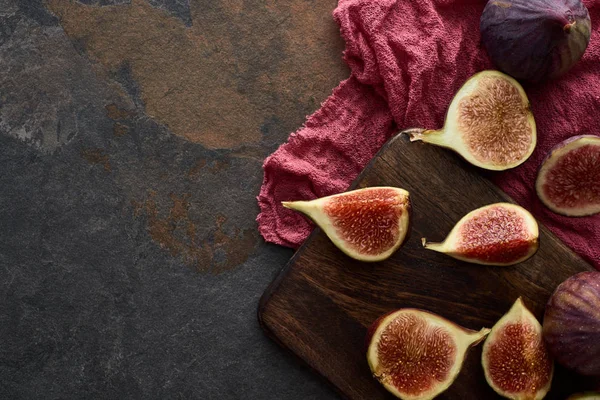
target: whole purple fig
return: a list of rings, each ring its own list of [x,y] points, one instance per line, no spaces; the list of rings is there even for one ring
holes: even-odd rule
[[[585,51],[590,39],[591,23],[587,7],[579,0],[489,0],[483,12],[480,23],[482,41],[497,68],[516,78],[535,82],[543,79],[556,77],[564,73],[578,61]]]
[[[600,376],[600,272],[582,272],[571,277],[559,285],[547,304],[543,324],[543,336],[549,350],[558,363],[583,375]]]

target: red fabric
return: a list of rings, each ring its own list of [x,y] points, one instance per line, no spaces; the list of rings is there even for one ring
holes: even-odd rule
[[[475,72],[493,67],[480,45],[479,19],[486,2],[482,0],[340,0],[334,15],[346,44],[344,58],[351,69],[351,77],[341,83],[318,111],[309,118],[304,126],[264,162],[264,181],[258,199],[261,211],[257,219],[260,232],[267,241],[291,247],[298,247],[314,227],[303,217],[280,206],[282,200],[311,199],[344,191],[386,140],[403,127],[441,128],[446,110],[457,89]],[[593,32],[590,44],[582,60],[563,78],[534,86],[524,85],[531,102],[538,129],[538,146],[530,159],[517,169],[491,175],[494,181],[520,204],[527,208],[569,246],[600,270],[600,215],[583,218],[565,218],[550,212],[538,200],[534,188],[537,169],[545,155],[554,145],[571,136],[581,134],[599,134],[600,110],[600,6],[591,1],[584,1],[591,14]]]

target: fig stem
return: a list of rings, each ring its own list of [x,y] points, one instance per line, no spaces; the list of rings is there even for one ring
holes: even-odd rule
[[[442,146],[447,146],[447,142],[443,130],[437,130],[415,129],[411,129],[403,132],[409,136],[411,142],[418,141],[423,141],[423,142],[437,145]]]
[[[568,34],[569,33],[571,32],[572,28],[576,25],[576,21],[573,21],[575,22],[565,24],[563,28],[563,31]]]
[[[399,135],[404,134],[408,135],[411,142],[419,140],[421,140],[422,136],[426,130],[422,128],[410,128],[400,132]]]
[[[475,345],[479,343],[485,339],[491,331],[491,329],[487,328],[482,328],[479,332],[475,332],[471,335],[473,339],[472,345]]]
[[[282,201],[281,203],[283,207],[289,209],[301,212],[307,214],[309,213],[310,203],[311,202],[303,201]]]

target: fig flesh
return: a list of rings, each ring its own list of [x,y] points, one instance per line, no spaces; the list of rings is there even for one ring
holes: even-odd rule
[[[551,297],[546,307],[543,326],[544,339],[551,353],[558,363],[583,375],[594,376],[600,376],[600,271],[578,273],[559,285]]]
[[[520,297],[507,313],[494,325],[483,346],[482,361],[485,376],[488,383],[498,394],[506,398],[517,400],[534,400],[543,399],[550,388],[554,369],[553,362],[542,338],[542,327],[535,317],[524,305]]]
[[[369,187],[308,201],[282,202],[283,206],[303,213],[315,222],[325,233],[339,249],[349,256],[357,260],[373,262],[387,259],[400,247],[406,238],[409,230],[410,214],[410,204],[409,193],[404,189],[392,187]]]
[[[586,216],[600,213],[600,137],[591,135],[583,135],[570,138],[553,148],[541,165],[536,182],[536,191],[543,204],[556,213],[568,216]]]
[[[428,249],[446,254],[457,259],[477,264],[503,266],[513,265],[526,260],[535,254],[539,245],[539,231],[537,223],[533,216],[520,206],[508,203],[495,203],[472,211],[466,215],[457,223],[443,242],[439,243],[429,243],[426,238],[422,239],[423,246]]]
[[[464,328],[449,321],[438,315],[422,310],[405,308],[390,313],[376,320],[369,330],[367,338],[368,343],[367,358],[369,366],[375,378],[390,392],[400,399],[409,400],[425,400],[432,399],[447,389],[454,381],[460,371],[468,349],[482,341],[489,332],[488,328],[483,328],[479,332]]]
[[[480,27],[482,42],[496,67],[506,73],[516,78],[535,82],[543,79],[556,77],[566,72],[581,58],[587,47],[590,39],[591,25],[588,10],[580,0],[489,0],[483,12],[480,21]]]
[[[412,141],[420,141],[452,149],[475,166],[491,170],[504,170],[516,167],[525,161],[532,154],[537,141],[535,120],[530,109],[529,101],[521,85],[512,78],[498,71],[489,70],[474,74],[457,92],[449,107],[443,129],[436,130],[413,129],[406,131]]]

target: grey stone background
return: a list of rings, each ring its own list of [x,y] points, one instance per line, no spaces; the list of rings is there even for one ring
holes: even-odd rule
[[[343,44],[331,15],[336,1],[292,0],[287,2],[247,0],[0,0],[0,399],[159,399],[182,398],[215,399],[335,399],[332,389],[263,335],[256,318],[257,300],[292,254],[292,250],[264,243],[256,231],[256,200],[262,177],[261,161],[300,126],[348,73],[341,59]]]

